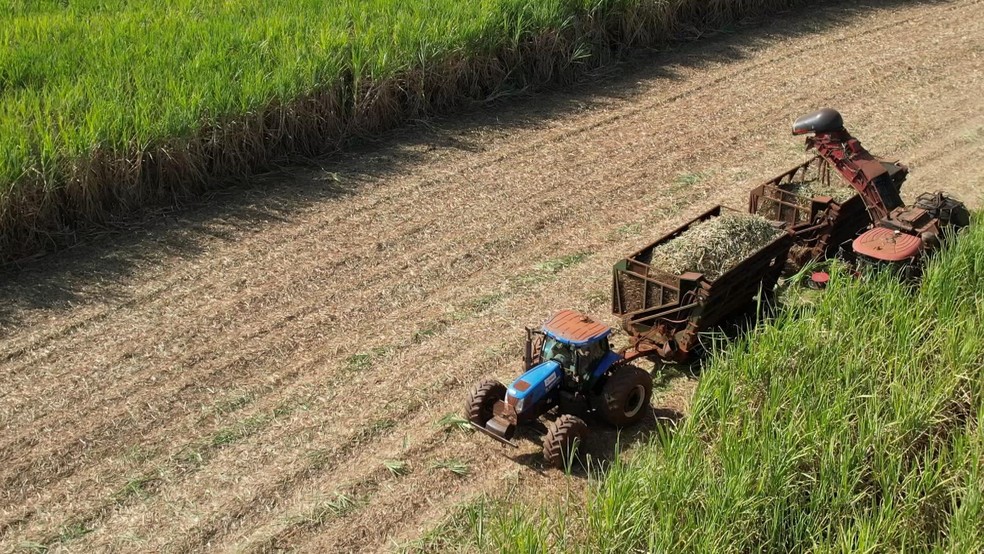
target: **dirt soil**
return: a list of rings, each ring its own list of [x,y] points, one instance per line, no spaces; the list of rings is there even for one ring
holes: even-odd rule
[[[297,550],[331,552],[391,550],[417,538],[479,496],[533,498],[564,486],[562,473],[541,467],[538,444],[526,440],[517,452],[440,422],[458,411],[468,387],[484,375],[510,380],[518,370],[523,325],[537,323],[559,308],[585,309],[609,322],[610,267],[617,259],[718,202],[743,208],[750,187],[804,159],[801,140],[789,135],[791,120],[822,105],[840,108],[850,129],[875,153],[903,160],[912,168],[905,195],[944,188],[979,208],[984,202],[984,22],[979,0],[852,5],[798,11],[665,51],[643,53],[609,73],[569,90],[502,102],[463,116],[413,125],[374,144],[275,174],[141,225],[131,225],[3,275],[0,292],[0,551],[46,547],[75,551]],[[653,428],[685,412],[697,381],[684,370],[661,377],[653,416],[622,443],[643,440]],[[604,431],[588,447],[604,458],[615,437]],[[384,461],[405,461],[405,471],[389,471]]]

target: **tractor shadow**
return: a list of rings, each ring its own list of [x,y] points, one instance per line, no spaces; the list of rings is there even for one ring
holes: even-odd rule
[[[601,421],[590,414],[577,414],[588,423],[589,434],[578,448],[577,459],[569,467],[561,469],[572,476],[583,479],[604,474],[609,466],[625,451],[651,440],[659,434],[671,433],[684,418],[684,413],[673,408],[651,407],[649,413],[638,423],[629,427],[618,429]],[[506,455],[513,461],[540,473],[556,469],[546,463],[541,452],[538,448],[535,452],[527,452],[516,455]],[[520,442],[529,442],[537,445],[541,444],[546,429],[542,422],[538,422],[519,429],[516,440]]]
[[[783,305],[780,299],[774,294],[770,294],[761,301],[755,300],[743,309],[738,311],[720,322],[713,329],[701,333],[698,348],[694,351],[692,360],[686,364],[680,364],[677,368],[699,377],[705,362],[709,361],[714,351],[725,347],[729,344],[750,334],[757,328],[775,319],[783,311]]]

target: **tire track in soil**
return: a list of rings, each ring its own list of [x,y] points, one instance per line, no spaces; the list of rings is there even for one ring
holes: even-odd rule
[[[618,115],[603,118],[602,121],[578,128],[577,132],[579,133],[597,126],[611,123],[625,115],[623,114],[616,114]],[[705,84],[680,94],[685,95],[703,88],[708,85]],[[659,101],[651,105],[631,110],[631,112],[637,112],[643,109],[647,109],[660,102]],[[877,28],[881,29],[894,26],[896,26],[895,21],[891,24],[887,24]],[[724,77],[720,77],[711,81],[711,84],[717,83],[728,76]],[[77,328],[77,325],[72,325],[67,328],[67,330],[71,330]],[[125,307],[129,307],[132,303],[127,303],[122,306]],[[300,234],[306,233],[309,229],[304,229]],[[750,64],[755,67],[763,64]],[[496,160],[501,160],[501,157]]]

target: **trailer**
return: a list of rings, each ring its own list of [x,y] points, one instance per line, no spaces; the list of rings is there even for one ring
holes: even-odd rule
[[[783,271],[795,239],[794,232],[778,222],[777,227],[786,231],[714,280],[701,273],[687,272],[675,276],[651,265],[653,249],[678,237],[693,226],[720,215],[729,208],[716,206],[616,264],[613,269],[612,313],[621,318],[623,328],[631,338],[631,347],[624,355],[628,359],[655,355],[663,359],[681,361],[689,357],[699,343],[699,333],[713,328],[751,305],[760,293],[771,293]]]
[[[850,188],[824,158],[818,155],[751,190],[749,198],[749,213],[760,215],[772,221],[785,223],[794,236],[794,244],[790,252],[790,268],[794,270],[811,260],[817,260],[834,256],[842,246],[850,242],[872,223],[863,199]],[[827,190],[834,183],[852,191],[852,195],[847,200],[839,201],[829,196],[818,196],[808,197],[792,192],[795,186],[808,180],[814,180]],[[884,167],[896,189],[900,189],[908,173],[907,167],[902,164],[878,159],[878,163]]]

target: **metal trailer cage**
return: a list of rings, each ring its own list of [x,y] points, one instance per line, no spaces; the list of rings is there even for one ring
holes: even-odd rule
[[[810,260],[821,259],[835,254],[840,245],[852,239],[871,223],[862,198],[856,194],[844,202],[838,202],[828,196],[805,197],[790,191],[795,184],[803,181],[811,174],[815,174],[820,183],[829,187],[832,171],[828,163],[818,155],[750,191],[748,212],[760,215],[770,220],[787,224],[794,237],[794,243],[789,257],[795,269]]]
[[[665,359],[684,360],[699,343],[698,334],[713,327],[749,306],[760,291],[772,292],[785,266],[795,236],[788,230],[716,279],[710,281],[704,274],[688,272],[677,275],[670,274],[650,265],[653,250],[658,246],[674,239],[693,226],[721,214],[726,208],[717,206],[701,215],[616,264],[613,269],[612,312],[622,319],[622,326],[631,337],[632,345],[626,354],[626,358],[654,354]]]

